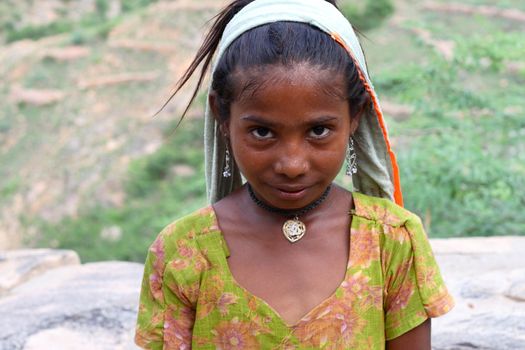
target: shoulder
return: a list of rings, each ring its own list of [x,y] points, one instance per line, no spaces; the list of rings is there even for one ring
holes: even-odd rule
[[[199,248],[197,242],[199,238],[213,232],[218,231],[217,223],[213,209],[210,205],[197,210],[185,216],[174,221],[166,226],[158,235],[150,247],[149,252],[155,255],[165,261],[171,260],[178,257],[184,257],[189,258],[193,256]]]
[[[186,305],[191,306],[195,304],[199,294],[199,285],[201,273],[211,267],[207,255],[209,245],[205,240],[201,240],[200,237],[214,236],[210,234],[218,231],[213,208],[209,206],[198,210],[175,221],[166,226],[159,234],[149,248],[145,266],[145,273],[150,289],[154,291],[153,295],[158,300],[164,300],[164,298],[174,297]]]
[[[161,231],[149,249],[147,263],[151,264],[158,273],[159,278],[165,286],[180,299],[191,305],[195,303],[199,289],[199,283],[202,273],[210,269],[212,265],[212,260],[221,255],[224,249],[221,239],[217,239],[220,235],[213,207],[209,206],[200,209],[169,224]]]
[[[427,250],[419,242],[428,240],[421,221],[417,215],[387,199],[383,198],[374,197],[354,192],[355,211],[354,215],[367,222],[367,227],[375,227],[372,231],[379,235],[380,243],[382,249],[391,250],[400,250],[399,243],[404,249],[411,250],[418,247]]]
[[[391,201],[391,200],[383,198],[369,196],[364,194],[354,192],[353,194],[355,205],[355,215],[385,225],[396,227],[402,226],[416,222],[420,222],[419,217],[415,214]]]
[[[454,302],[446,287],[441,275],[426,233],[419,217],[415,214],[397,205],[390,200],[354,193],[355,209],[355,215],[359,220],[356,239],[360,240],[360,235],[375,243],[359,247],[373,247],[379,255],[385,293],[386,327],[387,338],[391,339],[413,328],[414,324],[423,322],[427,317],[436,317],[449,311],[453,307]],[[358,243],[366,241],[362,238]]]
[[[208,233],[209,231],[217,229],[214,211],[210,205],[197,210],[181,218],[174,221],[168,225],[160,232],[159,237],[168,238],[179,239],[181,238],[191,240],[198,236]]]

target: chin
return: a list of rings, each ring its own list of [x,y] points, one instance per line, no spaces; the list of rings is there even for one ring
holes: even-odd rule
[[[265,193],[268,196],[263,196],[261,199],[272,206],[283,209],[300,209],[310,204],[315,201],[321,196],[328,186],[314,186],[301,187],[296,189],[288,188],[286,189],[282,188],[270,187],[270,191]],[[254,189],[257,194],[257,190],[254,187]]]

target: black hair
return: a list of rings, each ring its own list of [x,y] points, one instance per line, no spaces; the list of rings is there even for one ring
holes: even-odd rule
[[[212,77],[212,88],[216,94],[219,113],[218,117],[222,123],[229,118],[230,106],[236,97],[234,73],[278,65],[289,66],[299,63],[306,63],[345,77],[346,97],[349,102],[351,118],[355,116],[370,104],[370,98],[359,76],[358,68],[346,50],[329,35],[317,28],[305,23],[281,21],[262,25],[247,31],[233,41],[231,45],[226,49],[218,63]],[[175,91],[165,104],[165,106],[187,82],[201,63],[203,63],[197,85],[181,119],[184,117],[197,94],[228,22],[245,6],[254,0],[235,0],[216,16],[214,22],[203,43],[189,67],[177,84]],[[335,0],[326,1],[337,7]]]

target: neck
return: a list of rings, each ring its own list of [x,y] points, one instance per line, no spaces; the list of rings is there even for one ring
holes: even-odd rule
[[[320,197],[314,201],[307,205],[301,208],[293,209],[284,209],[272,206],[266,203],[257,197],[250,184],[248,182],[247,186],[248,192],[251,199],[256,205],[269,212],[277,214],[282,216],[289,217],[296,217],[301,216],[308,213],[316,208],[325,201],[329,194],[331,189],[331,185],[329,185]]]

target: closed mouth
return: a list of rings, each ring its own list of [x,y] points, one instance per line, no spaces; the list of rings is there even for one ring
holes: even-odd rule
[[[300,200],[306,195],[308,188],[303,185],[301,186],[282,186],[276,187],[278,197],[279,197],[284,200],[289,201],[295,201]]]
[[[287,187],[284,186],[280,187],[276,187],[278,190],[283,192],[290,193],[298,193],[306,189],[308,187],[306,186],[295,186],[291,187],[285,186]]]

